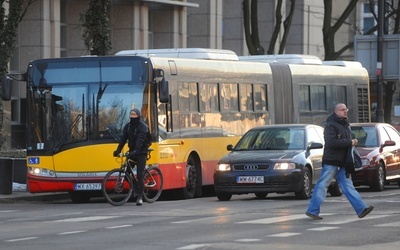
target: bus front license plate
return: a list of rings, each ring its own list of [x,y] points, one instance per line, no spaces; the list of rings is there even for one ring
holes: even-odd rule
[[[101,190],[101,183],[75,183],[74,191],[75,190]]]
[[[264,176],[238,176],[237,179],[237,183],[264,183]]]

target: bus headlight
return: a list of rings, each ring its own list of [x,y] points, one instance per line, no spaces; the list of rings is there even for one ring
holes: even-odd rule
[[[231,168],[230,164],[226,164],[222,163],[223,164],[217,164],[216,169],[216,171],[230,171],[231,169]]]
[[[55,172],[53,170],[49,170],[44,168],[37,167],[33,167],[29,166],[28,169],[28,173],[32,175],[39,176],[49,177],[53,177],[55,176]]]
[[[275,163],[274,167],[272,168],[275,170],[288,170],[295,169],[295,164],[293,163]]]

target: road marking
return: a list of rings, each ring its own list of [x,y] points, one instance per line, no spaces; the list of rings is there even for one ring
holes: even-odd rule
[[[191,244],[193,245],[189,245],[182,247],[176,249],[183,250],[189,250],[202,248],[211,246],[211,244]]]
[[[0,210],[0,213],[6,213],[13,212],[17,212],[21,210]]]
[[[296,215],[282,216],[277,217],[261,219],[246,221],[241,222],[237,222],[235,223],[242,224],[270,224],[283,222],[287,221],[300,219],[304,219],[309,218],[304,214],[300,214]],[[333,215],[331,214],[321,214],[321,216],[324,215]]]
[[[344,224],[353,222],[358,221],[361,219],[356,216],[355,215],[350,218],[342,219],[343,220],[325,221],[321,221],[321,224],[334,225]],[[389,216],[390,215],[369,215],[366,217],[362,218],[362,220],[369,220],[374,219],[381,218]]]
[[[388,223],[376,225],[374,226],[381,227],[400,227],[400,222],[391,222],[393,223]]]
[[[335,229],[337,229],[341,227],[321,227],[317,228],[311,228],[306,230],[313,231],[325,231]]]
[[[5,242],[12,242],[25,241],[39,238],[37,237],[28,237],[24,238],[20,238],[16,239],[5,240]]]
[[[77,231],[63,232],[56,234],[58,235],[66,235],[75,234],[87,232],[87,230],[79,230],[81,231]]]
[[[121,228],[132,227],[132,225],[117,225],[119,226],[114,226],[106,227],[106,229],[116,229]]]
[[[181,221],[175,221],[170,223],[174,223],[178,224],[183,223],[181,224],[185,223],[190,223],[198,221],[210,220],[211,219],[220,218],[218,217],[205,217],[207,218],[202,218],[189,220]]]
[[[92,221],[103,220],[116,218],[122,216],[92,216],[88,217],[72,218],[66,219],[56,220],[53,222],[79,222]]]
[[[266,235],[269,237],[287,237],[299,235],[302,233],[293,233],[285,232],[287,233],[282,233],[271,235]]]
[[[261,241],[261,239],[238,239],[234,241],[238,242],[252,242]]]

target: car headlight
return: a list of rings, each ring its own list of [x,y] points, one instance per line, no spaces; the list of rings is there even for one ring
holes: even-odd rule
[[[275,163],[274,167],[272,168],[275,170],[286,170],[295,169],[295,164],[293,163]]]
[[[369,166],[370,164],[370,163],[369,159],[362,159],[361,163],[362,161],[362,166]]]
[[[231,169],[231,168],[230,164],[217,164],[216,169],[216,171],[230,171]]]

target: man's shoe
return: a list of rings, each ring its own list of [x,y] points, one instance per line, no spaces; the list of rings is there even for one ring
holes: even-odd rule
[[[357,216],[360,218],[362,218],[369,214],[369,213],[373,210],[374,206],[369,206],[368,208],[364,209],[362,213],[359,215]]]
[[[314,220],[321,220],[324,218],[318,215],[314,215],[310,213],[306,212],[306,215]]]
[[[137,206],[141,206],[143,203],[143,201],[141,197],[138,197],[136,203]]]

